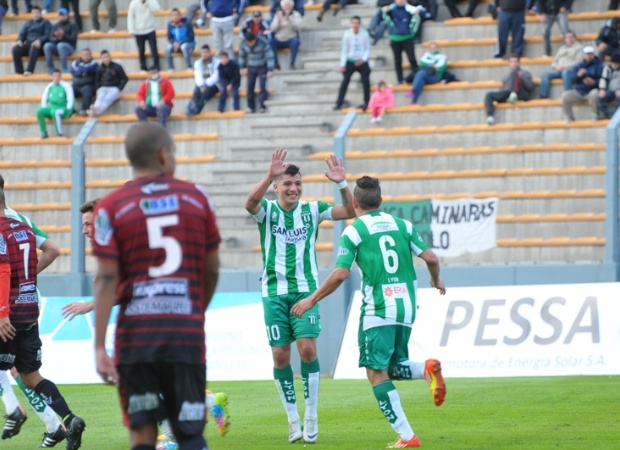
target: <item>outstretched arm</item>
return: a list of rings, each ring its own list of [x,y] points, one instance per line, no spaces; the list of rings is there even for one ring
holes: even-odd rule
[[[440,267],[438,259],[435,253],[431,250],[426,250],[418,256],[424,260],[431,276],[431,280],[430,282],[431,286],[437,289],[441,295],[445,295],[446,290],[445,285],[443,281],[440,277]]]
[[[248,196],[245,203],[245,208],[251,215],[255,215],[260,211],[261,205],[261,201],[273,180],[284,173],[291,163],[284,163],[287,153],[282,147],[278,147],[273,153],[271,163],[267,173],[257,184],[252,190]]]
[[[291,311],[296,317],[301,318],[303,314],[312,308],[317,303],[327,296],[334,292],[348,277],[350,273],[350,270],[342,267],[336,267],[330,274],[323,284],[309,297],[298,302],[292,307]]]
[[[328,170],[324,172],[327,178],[338,185],[339,187],[341,198],[341,204],[335,205],[332,210],[332,218],[336,220],[341,220],[353,218],[356,216],[355,210],[353,204],[353,199],[352,194],[346,183],[346,171],[342,159],[338,159],[333,153],[326,161],[328,168]]]

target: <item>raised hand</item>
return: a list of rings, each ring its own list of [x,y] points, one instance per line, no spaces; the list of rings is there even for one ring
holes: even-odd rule
[[[269,169],[269,173],[273,179],[285,173],[291,163],[284,163],[287,153],[287,151],[282,147],[277,147],[273,153],[271,163]]]
[[[331,154],[329,159],[326,160],[326,162],[328,169],[325,173],[326,177],[330,180],[335,183],[340,183],[346,179],[346,171],[344,167],[343,160],[337,158],[335,154]]]

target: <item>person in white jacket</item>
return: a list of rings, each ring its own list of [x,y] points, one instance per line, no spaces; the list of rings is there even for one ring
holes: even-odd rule
[[[218,67],[220,63],[219,59],[213,56],[209,45],[206,44],[201,47],[201,57],[194,62],[194,76],[196,85],[191,99],[187,106],[186,112],[187,116],[199,114],[202,110],[207,101],[214,97],[219,91],[218,85],[219,77]]]
[[[128,32],[135,36],[139,54],[140,68],[143,71],[147,71],[148,66],[145,53],[145,43],[148,41],[153,59],[153,65],[160,70],[159,57],[157,46],[155,13],[160,10],[160,5],[157,0],[131,0],[129,4],[127,20],[128,28]]]

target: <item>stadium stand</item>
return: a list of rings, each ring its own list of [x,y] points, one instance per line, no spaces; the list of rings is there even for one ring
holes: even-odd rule
[[[498,247],[490,251],[447,260],[441,264],[499,264],[513,262],[597,261],[603,260],[605,174],[604,127],[608,121],[591,121],[586,106],[575,108],[577,121],[567,125],[562,118],[559,98],[562,88],[559,79],[552,84],[550,99],[500,105],[496,114],[499,125],[485,126],[482,100],[485,92],[497,88],[508,61],[492,59],[496,34],[495,22],[479,7],[475,18],[450,19],[445,7],[439,9],[439,21],[425,24],[418,56],[432,39],[438,42],[448,57],[450,70],[462,81],[427,86],[421,105],[411,106],[406,94],[411,85],[393,86],[397,102],[379,127],[369,124],[370,115],[361,113],[348,136],[347,166],[351,179],[370,172],[383,180],[386,201],[414,201],[431,198],[500,198],[497,226]],[[222,257],[224,267],[259,267],[258,238],[253,221],[243,210],[243,201],[256,180],[264,172],[274,146],[286,146],[290,160],[300,165],[305,178],[305,197],[329,199],[334,192],[322,175],[324,160],[332,147],[333,134],[347,111],[331,111],[341,79],[338,64],[341,37],[352,15],[359,15],[366,26],[375,12],[375,0],[361,0],[334,18],[328,14],[320,24],[315,19],[321,5],[306,5],[305,29],[295,71],[287,70],[289,55],[283,51],[280,64],[284,69],[271,77],[268,114],[247,114],[242,111],[216,112],[217,101],[210,100],[202,114],[186,119],[184,112],[194,87],[192,71],[161,72],[172,81],[177,93],[169,127],[175,136],[179,164],[177,175],[205,184],[216,205],[224,242]],[[40,140],[34,112],[48,79],[42,60],[37,65],[37,72],[31,77],[14,76],[10,50],[26,14],[5,17],[0,42],[0,172],[5,177],[9,204],[29,215],[61,244],[64,253],[50,270],[67,272],[70,252],[69,202],[71,145],[87,119],[75,116],[65,122],[66,137]],[[135,93],[145,74],[140,72],[135,44],[126,31],[126,10],[119,4],[118,32],[80,33],[77,48],[90,47],[96,60],[104,48],[124,67],[130,79],[120,100],[101,117],[86,146],[86,199],[101,196],[131,176],[123,155],[122,141],[127,128],[134,122]],[[620,15],[620,11],[606,11],[607,0],[575,1],[569,22],[583,44],[591,45],[605,19]],[[541,56],[541,29],[537,17],[528,15],[523,66],[531,72],[537,84],[552,60]],[[382,79],[391,85],[395,82],[389,45],[386,37],[371,49],[372,85]],[[332,228],[321,227],[319,260],[322,267],[332,264]],[[166,23],[175,1],[161,0],[162,10],[157,13],[159,48],[164,49]],[[357,105],[362,97],[361,85],[354,75],[347,94],[348,105]],[[197,28],[197,50],[203,43],[214,44],[209,28]],[[87,0],[80,1],[85,30],[91,30]],[[246,9],[246,15],[257,9],[268,15],[269,1]],[[552,37],[554,50],[560,45],[561,36]],[[104,25],[108,14],[102,10],[100,16]]]

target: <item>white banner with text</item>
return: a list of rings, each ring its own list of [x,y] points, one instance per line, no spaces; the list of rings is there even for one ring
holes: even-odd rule
[[[580,284],[458,288],[448,288],[446,296],[440,296],[435,289],[418,289],[418,310],[409,345],[409,358],[417,362],[434,357],[441,361],[444,375],[448,377],[501,377],[579,375],[620,375],[620,283]],[[337,379],[366,379],[365,370],[358,367],[359,354],[357,340],[361,295],[358,290],[354,296],[334,376]]]

